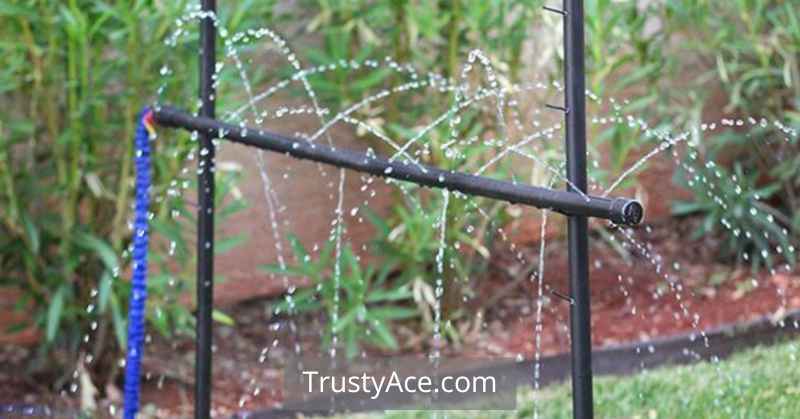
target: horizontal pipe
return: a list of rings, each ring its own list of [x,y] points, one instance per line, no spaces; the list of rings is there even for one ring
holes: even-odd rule
[[[551,189],[492,179],[458,172],[446,171],[430,166],[404,161],[395,161],[345,149],[341,149],[265,131],[221,122],[211,118],[194,116],[170,106],[162,106],[155,109],[154,118],[159,125],[208,134],[258,148],[287,154],[293,157],[342,167],[377,176],[412,182],[434,188],[443,188],[454,191],[552,210],[568,215],[579,215],[604,219],[623,225],[635,225],[640,223],[643,217],[643,207],[636,201],[623,198],[609,198],[583,195],[575,192]]]

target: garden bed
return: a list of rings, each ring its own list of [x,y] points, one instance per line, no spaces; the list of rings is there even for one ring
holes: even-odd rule
[[[669,269],[682,285],[680,300],[647,258],[632,252],[628,261],[600,240],[595,240],[592,252],[594,259],[591,270],[593,341],[595,350],[614,350],[634,356],[633,347],[639,352],[628,364],[612,357],[617,369],[642,361],[645,357],[654,359],[652,366],[671,360],[671,356],[689,346],[690,338],[702,343],[702,332],[729,333],[740,325],[769,323],[770,319],[779,319],[800,307],[800,284],[798,272],[770,274],[765,271],[752,275],[748,269],[731,270],[726,264],[716,262],[713,252],[700,249],[715,249],[714,243],[686,243],[681,240],[694,227],[692,219],[655,225],[635,233],[634,237],[647,240],[652,244],[651,252],[660,254],[663,261],[662,274]],[[238,321],[235,327],[218,326],[216,332],[214,403],[219,412],[253,411],[276,406],[283,401],[280,365],[292,351],[295,340],[304,353],[320,353],[319,332],[327,324],[322,317],[305,316],[295,319],[298,335],[289,334],[289,320],[271,317],[266,300],[254,300],[231,307],[229,313]],[[449,346],[444,354],[504,359],[517,358],[532,359],[535,353],[534,335],[536,283],[526,279],[484,313],[484,327],[472,328],[468,318],[459,323],[463,330],[461,346]],[[193,344],[191,340],[169,343],[159,342],[149,347],[145,362],[155,377],[145,382],[144,401],[185,415],[191,412]],[[549,293],[542,319],[541,354],[545,359],[566,361],[569,344],[567,325],[569,304]],[[514,267],[515,257],[498,250],[487,280],[476,294],[489,298],[514,279],[507,274],[511,271],[526,275],[520,267]],[[567,294],[566,255],[560,243],[552,242],[546,258],[545,288]],[[402,324],[395,331],[401,344],[406,343],[403,353],[427,353],[429,342],[412,334]],[[713,338],[705,356],[728,352],[739,344],[719,344]],[[531,261],[538,250],[538,243],[519,243]],[[475,298],[469,304],[475,310],[487,301]],[[658,343],[672,343],[668,352],[658,352]],[[599,369],[607,372],[622,372],[607,365]],[[778,333],[782,329],[775,327],[759,333]],[[750,276],[757,279],[758,286],[751,289]],[[177,365],[183,365],[184,374],[176,375]],[[620,290],[620,276],[628,295]],[[642,351],[652,351],[658,355],[642,355]],[[369,355],[381,355],[379,351],[371,350]],[[268,354],[261,351],[270,346]],[[258,361],[265,354],[264,363]]]
[[[701,331],[720,330],[734,331],[737,325],[783,318],[787,313],[800,308],[800,284],[798,272],[781,272],[771,275],[766,270],[752,274],[749,269],[730,269],[728,264],[716,261],[714,242],[693,243],[683,240],[695,226],[692,218],[683,220],[670,220],[638,230],[631,236],[638,241],[648,240],[650,256],[659,255],[662,261],[659,274],[650,259],[633,250],[625,257],[597,237],[593,240],[591,272],[593,340],[599,370],[606,372],[631,372],[624,367],[654,357],[653,366],[687,347],[691,335],[700,343]],[[323,317],[307,315],[293,318],[298,334],[289,333],[290,320],[271,316],[268,299],[256,299],[237,304],[225,310],[237,323],[233,326],[218,325],[215,330],[214,384],[213,397],[214,411],[218,414],[263,410],[279,406],[283,401],[281,364],[293,352],[295,343],[306,353],[320,353],[319,332],[327,323]],[[480,328],[467,316],[455,323],[462,331],[462,341],[445,349],[445,354],[504,359],[532,359],[536,353],[535,336],[537,284],[511,251],[498,246],[486,278],[478,283],[477,297],[467,303],[471,313],[481,312],[483,317]],[[159,417],[187,417],[192,413],[194,346],[192,338],[164,340],[156,336],[146,349],[142,400],[145,411]],[[547,247],[544,288],[547,299],[542,315],[541,354],[543,358],[543,382],[562,378],[568,359],[568,304],[553,293],[568,294],[565,246],[553,237]],[[76,404],[76,399],[48,393],[36,384],[6,373],[0,377],[0,402],[25,402],[67,408]],[[403,347],[402,353],[427,353],[430,341],[401,324],[394,331]],[[516,244],[527,260],[537,260],[539,243],[519,239]],[[3,364],[11,365],[27,356],[24,349],[14,350],[5,349]],[[107,404],[122,405],[119,392],[108,386],[104,390]],[[666,274],[674,276],[682,287],[680,300],[664,278]],[[731,350],[731,344],[717,345],[713,340],[707,354]],[[487,309],[480,309],[502,289],[507,294]],[[673,342],[668,350],[658,350],[659,342]],[[615,354],[605,362],[603,353]],[[751,277],[757,280],[758,287],[752,287]],[[379,351],[369,350],[370,355],[382,355]],[[516,289],[506,286],[517,280]],[[520,237],[538,237],[531,234]]]

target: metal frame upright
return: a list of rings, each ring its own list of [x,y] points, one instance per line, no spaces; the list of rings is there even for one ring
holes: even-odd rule
[[[197,250],[197,271],[196,290],[197,302],[196,325],[195,406],[195,418],[206,419],[210,418],[213,330],[214,244],[215,149],[213,133],[209,132],[199,132],[198,185]],[[202,0],[202,9],[203,15],[200,20],[199,94],[201,102],[200,116],[214,119],[215,115],[215,89],[214,76],[216,64],[216,0]]]
[[[588,218],[582,215],[570,215],[568,219],[568,255],[571,301],[570,314],[573,416],[578,419],[593,418],[591,319],[589,274],[588,227]],[[585,53],[583,0],[564,0],[563,5],[565,96],[566,141],[565,145],[567,176],[571,184],[568,188],[578,188],[583,193],[587,192],[585,82]]]

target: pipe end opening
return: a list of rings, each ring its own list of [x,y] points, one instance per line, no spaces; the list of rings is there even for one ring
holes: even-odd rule
[[[622,208],[622,218],[623,224],[632,226],[637,225],[641,223],[644,217],[644,209],[642,205],[637,201],[632,201],[632,200],[625,203]]]

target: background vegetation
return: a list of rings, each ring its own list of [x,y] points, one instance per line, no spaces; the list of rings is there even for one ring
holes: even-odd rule
[[[706,135],[697,148],[702,157],[688,160],[689,165],[700,171],[708,171],[708,163],[715,160],[723,165],[721,177],[716,172],[709,182],[687,184],[693,193],[695,206],[676,206],[677,214],[696,213],[706,218],[699,233],[715,233],[727,238],[724,256],[738,258],[747,253],[753,267],[765,264],[772,267],[776,261],[761,255],[779,248],[784,251],[796,245],[800,223],[798,188],[800,184],[800,147],[797,134],[788,134],[781,126],[797,129],[800,119],[800,12],[792,2],[764,0],[740,0],[721,3],[696,0],[687,2],[666,2],[663,12],[667,28],[681,36],[673,42],[680,44],[674,48],[676,55],[688,53],[693,63],[685,57],[678,62],[683,68],[694,64],[701,75],[690,83],[689,109],[677,114],[683,120],[700,123],[707,111],[720,112],[713,107],[720,104],[725,115],[743,120],[764,120],[757,129],[728,129]],[[773,219],[777,221],[778,231],[769,231],[771,240],[763,240],[754,232],[769,229]],[[709,192],[712,188],[725,198],[726,207],[710,202]],[[753,233],[751,237],[742,233],[749,230]],[[716,96],[716,89],[725,93]]]
[[[174,29],[174,21],[186,12],[187,1],[156,2],[137,0],[111,2],[78,0],[62,1],[7,0],[0,2],[0,53],[4,57],[0,77],[0,250],[0,285],[17,287],[23,294],[16,302],[16,310],[31,313],[30,320],[42,333],[38,356],[31,371],[62,371],[52,381],[55,389],[61,387],[71,375],[79,355],[86,355],[103,378],[113,378],[118,367],[118,349],[125,345],[128,281],[123,279],[127,268],[133,181],[133,135],[138,111],[154,98],[163,81],[160,69],[172,57],[176,80],[162,93],[167,97],[194,97],[196,50],[167,48],[163,41]],[[154,195],[159,197],[151,209],[156,236],[154,247],[170,242],[153,255],[157,265],[167,258],[171,246],[177,255],[173,259],[190,271],[194,267],[173,212],[180,210],[180,191],[192,185],[178,185],[175,180],[193,146],[188,135],[171,141],[154,143]],[[189,308],[176,303],[178,276],[191,276],[191,272],[164,271],[150,282],[151,295],[159,304],[151,304],[148,316],[157,330],[168,334],[192,321]],[[270,5],[263,2],[238,2],[233,10],[224,10],[226,22],[234,28],[242,23],[243,11],[248,10],[248,19],[269,20]],[[232,177],[223,173],[218,182],[229,185]],[[31,326],[25,323],[14,326],[11,331]]]
[[[797,135],[787,134],[783,128],[798,125],[798,20],[795,6],[780,0],[654,2],[596,0],[586,2],[587,60],[590,90],[603,101],[590,101],[590,114],[619,119],[622,123],[592,124],[591,143],[595,156],[607,156],[591,169],[594,180],[606,187],[639,156],[706,122],[720,122],[720,117],[764,120],[759,129],[720,129],[694,134],[682,145],[674,181],[690,192],[692,199],[673,202],[673,215],[699,217],[695,234],[689,239],[721,237],[720,262],[774,268],[783,263],[794,264],[798,224],[796,190],[800,180]],[[426,71],[446,75],[460,83],[475,83],[483,74],[460,79],[462,67],[473,49],[482,50],[504,86],[530,80],[561,81],[560,18],[542,11],[543,1],[488,1],[478,4],[456,0],[430,2],[378,0],[357,2],[309,1],[309,9],[316,10],[307,28],[323,38],[321,45],[306,51],[315,64],[372,57],[377,52]],[[428,286],[436,286],[437,218],[444,204],[439,194],[420,194],[417,200],[400,193],[394,213],[388,220],[373,220],[379,232],[372,250],[401,275],[390,286],[405,288],[417,278],[427,278]],[[445,321],[458,320],[463,305],[486,264],[481,249],[492,249],[492,230],[472,207],[450,200],[448,208],[447,259],[453,263],[445,270],[444,305]],[[423,95],[413,92],[387,98],[383,115],[378,109],[365,109],[360,115],[391,137],[409,140],[415,136],[407,127],[419,127],[452,105],[452,95]],[[347,83],[353,71],[343,70],[311,79],[327,104],[355,103],[375,91],[375,86],[395,82],[389,73],[364,72],[360,77],[369,83]],[[497,137],[506,134],[488,106],[480,111],[466,112],[456,126],[432,130],[421,142],[434,151],[449,139],[454,127],[456,138]],[[422,156],[429,164],[472,173],[494,154],[479,141],[462,149],[464,159],[434,154]],[[545,142],[544,159],[557,167],[560,141]],[[489,225],[503,225],[508,219],[506,212],[490,211]],[[520,174],[508,166],[500,166],[491,175],[508,178]],[[617,188],[637,192],[634,174]],[[394,225],[412,226],[393,238],[388,234]],[[649,131],[629,122],[628,115],[646,121]],[[444,330],[452,340],[458,338],[447,321]],[[686,78],[687,68],[699,77]],[[524,119],[530,116],[523,107],[519,109]],[[559,96],[543,98],[558,102]]]

